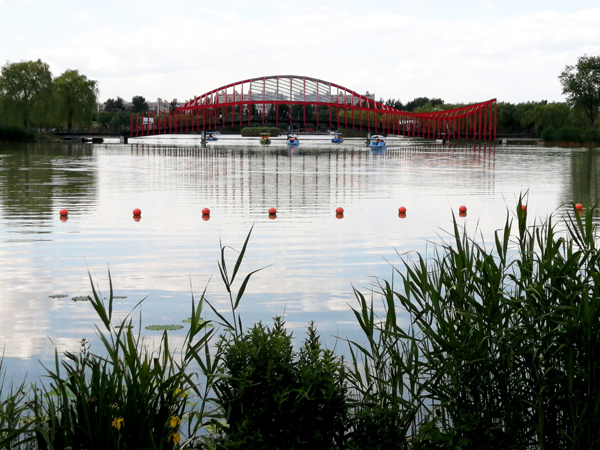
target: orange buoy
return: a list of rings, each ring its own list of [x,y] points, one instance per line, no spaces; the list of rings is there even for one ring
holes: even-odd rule
[[[468,208],[464,205],[461,205],[459,208],[459,212],[464,213],[466,213],[467,209]]]
[[[64,222],[68,221],[68,216],[66,215],[62,216],[64,215],[61,215],[60,218],[61,221]]]
[[[134,215],[133,218],[134,221],[139,222],[141,219],[141,215]]]
[[[583,206],[582,204],[578,203],[575,206],[575,208],[578,210],[582,210]]]
[[[338,219],[342,219],[344,218],[344,214],[342,213],[336,213],[336,218]]]
[[[276,214],[277,210],[276,212],[276,208],[272,207],[269,210],[269,214]]]
[[[399,212],[398,217],[401,218],[406,218],[406,213],[404,212]]]
[[[59,216],[68,216],[68,210],[66,209],[61,209],[59,214],[61,215]]]
[[[462,212],[459,212],[459,216],[462,217],[466,217],[467,215],[466,211]]]
[[[401,206],[398,211],[399,211],[400,214],[405,214],[406,212],[406,207],[402,206]]]
[[[342,207],[338,207],[336,210],[336,214],[342,214],[344,213],[344,209]]]
[[[133,211],[133,215],[136,216],[141,216],[141,210],[139,208],[135,208]]]
[[[203,208],[202,213],[204,215],[210,215],[210,209],[208,208]]]

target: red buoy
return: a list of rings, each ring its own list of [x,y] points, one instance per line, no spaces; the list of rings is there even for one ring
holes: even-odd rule
[[[68,216],[68,210],[66,209],[61,209],[59,214],[61,215],[59,216]]]
[[[400,212],[399,211],[398,217],[401,218],[406,218],[406,213]]]
[[[399,211],[400,214],[405,214],[406,212],[406,208],[403,206],[401,206],[398,211]]]
[[[141,216],[141,210],[139,208],[135,208],[133,211],[133,215],[136,216]]]
[[[583,206],[582,204],[578,203],[575,206],[575,208],[578,210],[582,210]]]
[[[459,212],[464,213],[466,213],[467,209],[468,208],[464,205],[461,205],[459,208]]]
[[[462,212],[459,212],[459,216],[462,217],[466,217],[467,215],[466,211]]]
[[[343,213],[336,213],[336,218],[339,219],[343,219],[344,217]]]
[[[269,209],[269,214],[276,214],[277,210],[276,212],[276,208],[272,207],[270,208]]]
[[[210,209],[208,208],[203,208],[202,213],[204,215],[210,215]]]
[[[342,214],[344,213],[344,209],[342,207],[338,207],[336,210],[337,215],[338,214]]]

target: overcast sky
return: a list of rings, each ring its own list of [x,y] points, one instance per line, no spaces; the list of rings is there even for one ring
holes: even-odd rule
[[[184,101],[224,85],[249,78],[272,75],[308,76],[335,83],[360,93],[368,91],[385,100],[393,98],[406,102],[420,96],[441,98],[448,103],[485,101],[492,98],[513,103],[544,100],[564,101],[557,75],[583,55],[600,55],[600,2],[596,0],[283,0],[275,2],[263,0],[104,0],[100,2],[85,0],[0,0],[0,63],[40,59],[49,64],[54,76],[73,68],[99,83],[100,101],[119,96],[128,101],[135,95],[141,95],[151,102],[158,98]]]

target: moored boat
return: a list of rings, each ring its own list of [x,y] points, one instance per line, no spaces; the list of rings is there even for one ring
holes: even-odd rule
[[[342,133],[335,132],[334,135],[334,136],[331,141],[333,143],[341,143],[343,142]]]
[[[290,145],[299,145],[299,141],[297,136],[296,135],[290,134],[289,136],[288,134],[287,144]]]

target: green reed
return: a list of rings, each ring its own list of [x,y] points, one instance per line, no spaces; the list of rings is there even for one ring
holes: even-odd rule
[[[133,332],[133,321],[129,316],[116,325],[112,323],[113,299],[112,282],[106,304],[92,283],[91,303],[102,323],[102,327],[97,326],[97,332],[103,347],[102,354],[92,352],[87,341],[83,339],[80,352],[66,352],[62,361],[56,354],[54,367],[47,370],[50,381],[48,389],[37,395],[34,404],[34,414],[38,419],[35,427],[39,448],[85,448],[90,449],[135,448],[157,449],[177,447],[184,436],[191,436],[197,429],[188,429],[187,434],[182,428],[182,420],[190,427],[202,425],[205,397],[200,397],[200,408],[190,415],[187,407],[191,394],[203,394],[189,370],[191,363],[197,361],[203,347],[207,345],[213,332],[200,317],[203,297],[197,307],[193,298],[191,324],[180,353],[170,347],[168,336],[164,331],[157,349],[149,349],[141,334]]]
[[[397,447],[426,448],[431,446],[450,448],[600,448],[600,388],[597,384],[600,342],[599,293],[600,270],[592,209],[582,217],[574,210],[560,233],[551,219],[540,225],[529,225],[520,200],[515,218],[508,217],[503,229],[496,232],[490,247],[469,237],[454,220],[451,241],[436,245],[432,258],[404,257],[402,266],[395,269],[402,281],[398,290],[386,282],[380,283],[378,292],[383,300],[385,317],[375,316],[373,304],[357,293],[360,307],[355,314],[367,340],[366,346],[351,342],[354,386],[361,396],[360,408],[368,407],[369,414],[391,414],[395,424]],[[405,312],[411,322],[404,326],[397,322],[396,310]],[[517,231],[512,231],[516,219]]]

